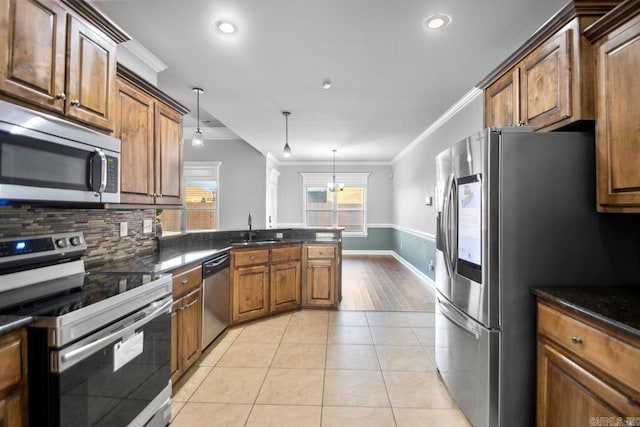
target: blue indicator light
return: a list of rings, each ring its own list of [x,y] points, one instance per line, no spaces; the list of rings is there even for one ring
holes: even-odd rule
[[[17,250],[24,250],[26,247],[26,242],[22,241],[16,243],[15,248]]]

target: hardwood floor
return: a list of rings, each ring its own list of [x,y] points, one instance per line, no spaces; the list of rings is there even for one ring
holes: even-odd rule
[[[339,306],[340,310],[420,311],[433,312],[435,300],[434,292],[408,269],[392,256],[388,255],[351,255],[345,254],[342,261],[342,290],[343,298]]]

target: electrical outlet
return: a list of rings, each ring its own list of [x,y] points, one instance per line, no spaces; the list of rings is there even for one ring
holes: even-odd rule
[[[403,249],[403,245],[404,244],[400,243],[400,248],[401,252]]]
[[[152,229],[153,220],[151,219],[146,219],[144,220],[143,221],[143,234],[147,234],[152,233],[153,230]]]
[[[432,260],[429,261],[429,267],[428,265],[429,271],[433,271],[435,270],[434,261]]]
[[[274,238],[278,239],[282,239],[283,237],[283,233],[276,233],[276,237]]]
[[[120,237],[126,237],[128,234],[128,223],[126,222],[121,222],[120,225]]]

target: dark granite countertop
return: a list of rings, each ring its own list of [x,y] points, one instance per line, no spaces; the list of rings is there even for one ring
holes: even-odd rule
[[[594,288],[542,288],[532,290],[538,297],[558,304],[570,310],[574,311],[640,338],[640,288],[602,287]]]
[[[190,264],[203,262],[233,248],[254,248],[296,243],[340,243],[340,240],[321,240],[306,238],[287,238],[287,239],[239,241],[226,240],[194,242],[190,241],[164,248],[158,252],[144,254],[118,261],[91,265],[86,267],[87,271],[96,272],[170,272]]]
[[[33,318],[29,316],[0,315],[0,336],[4,335],[15,330],[20,328],[26,326],[33,321]]]

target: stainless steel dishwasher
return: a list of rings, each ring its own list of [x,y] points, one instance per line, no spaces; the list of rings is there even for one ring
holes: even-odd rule
[[[226,327],[229,323],[229,289],[230,285],[229,276],[229,253],[227,252],[203,263],[203,300],[202,331],[202,349],[204,350]]]

